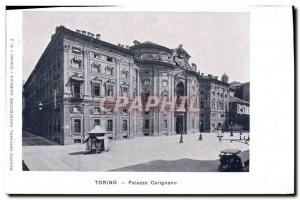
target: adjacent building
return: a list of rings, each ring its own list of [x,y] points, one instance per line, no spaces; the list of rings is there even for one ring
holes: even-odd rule
[[[234,96],[230,96],[229,105],[229,119],[230,129],[238,131],[249,131],[250,129],[250,106],[249,102],[235,97]]]
[[[233,96],[238,98],[249,102],[250,100],[250,82],[242,83],[234,81],[235,82],[230,83],[229,89],[233,92]]]
[[[200,117],[201,131],[210,132],[222,127],[223,128],[227,127],[228,112],[229,104],[229,90],[228,77],[225,73],[222,77],[220,81],[217,76],[213,76],[209,74],[205,77],[202,73],[199,80],[200,90]]]

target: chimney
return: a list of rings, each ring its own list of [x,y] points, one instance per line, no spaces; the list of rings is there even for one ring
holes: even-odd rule
[[[81,30],[76,29],[76,32],[81,34]]]
[[[95,38],[95,34],[91,33],[93,34],[91,34],[92,38]]]
[[[84,30],[82,30],[82,34],[85,35],[86,35],[86,31]]]
[[[92,37],[92,33],[88,32],[87,35],[90,37]]]
[[[100,34],[96,34],[96,39],[100,40],[101,36]]]
[[[210,78],[212,78],[212,75],[210,74],[206,75]]]
[[[133,41],[134,45],[136,45],[140,44],[140,42],[136,40]]]

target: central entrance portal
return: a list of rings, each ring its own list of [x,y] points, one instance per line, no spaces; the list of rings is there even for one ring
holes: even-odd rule
[[[175,120],[176,118],[175,128],[176,134],[180,134],[183,133],[184,130],[186,135],[186,113],[181,111],[177,112],[175,110]],[[182,106],[181,104],[185,102],[181,102],[181,96],[182,98],[185,94],[185,86],[183,82],[181,81],[177,83],[175,88],[176,102],[175,101],[176,107],[180,107]]]
[[[182,134],[180,133],[184,131],[184,123],[185,125],[184,120],[184,116],[176,116],[176,134]]]

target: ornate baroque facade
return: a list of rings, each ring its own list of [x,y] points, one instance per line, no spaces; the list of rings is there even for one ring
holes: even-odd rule
[[[114,45],[101,40],[100,35],[96,35],[82,31],[72,31],[60,25],[53,34],[50,42],[24,86],[23,94],[25,101],[23,129],[48,138],[63,144],[68,144],[76,142],[82,142],[89,131],[97,124],[104,126],[112,139],[130,138],[140,136],[172,135],[183,131],[187,133],[195,133],[199,131],[199,111],[180,112],[175,110],[161,110],[156,107],[146,112],[131,111],[125,107],[115,110],[113,103],[105,105],[109,108],[104,112],[99,105],[101,99],[105,97],[128,96],[130,101],[140,96],[142,101],[146,101],[151,95],[161,98],[165,97],[170,101],[176,101],[176,96],[187,96],[195,99],[195,108],[199,107],[199,80],[200,76],[196,71],[196,65],[189,63],[189,55],[180,45],[177,49],[172,49],[150,42],[139,43],[135,40],[133,46]]]
[[[115,45],[106,42],[101,39],[99,34],[95,35],[84,31],[72,31],[60,25],[52,36],[51,41],[42,55],[30,76],[24,85],[23,95],[25,100],[24,115],[24,130],[49,138],[61,144],[68,144],[76,142],[82,142],[87,133],[97,124],[106,127],[109,137],[113,139],[131,138],[141,136],[173,135],[184,130],[187,133],[198,133],[201,127],[204,131],[210,131],[219,124],[225,125],[228,106],[228,80],[218,80],[210,75],[206,76],[196,72],[197,66],[189,63],[190,56],[179,44],[178,48],[172,49],[150,42],[141,43],[135,40],[133,46]],[[200,113],[196,110],[190,110],[183,112],[172,110],[161,110],[155,107],[146,112],[141,112],[123,107],[116,110],[113,103],[107,103],[105,112],[100,107],[100,102],[104,97],[125,96],[129,98],[129,103],[139,97],[143,103],[153,96],[177,102],[178,96],[186,96],[190,99],[194,99],[194,108],[200,108]]]

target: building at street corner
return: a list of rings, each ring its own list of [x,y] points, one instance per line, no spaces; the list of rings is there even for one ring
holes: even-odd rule
[[[210,73],[206,76],[200,74],[199,82],[200,88],[200,121],[201,131],[212,132],[219,128],[223,129],[228,127],[229,103],[229,83],[228,85],[229,77],[224,73],[222,76],[220,81],[217,76],[212,76]]]
[[[226,128],[229,117],[229,89],[228,76],[224,74],[220,81],[216,76],[200,74],[195,63],[189,63],[190,56],[181,45],[173,49],[150,42],[142,42],[136,41],[130,46],[120,44],[116,45],[103,41],[100,34],[94,34],[81,30],[73,31],[59,25],[51,38],[50,42],[40,58],[36,66],[23,86],[24,105],[23,110],[23,130],[48,138],[61,144],[70,144],[78,142],[83,142],[84,138],[95,125],[100,125],[106,129],[109,138],[116,139],[133,138],[139,136],[148,136],[171,135],[183,133],[198,133],[200,129],[210,132],[220,125]],[[139,98],[143,106],[152,98],[156,97],[161,100],[159,104],[165,100],[180,105],[182,96],[187,96],[188,100],[184,105],[185,108],[189,106],[196,109],[164,109],[154,106],[147,110],[133,110],[126,106],[115,109],[115,101],[106,101],[104,110],[101,106],[101,100],[108,98],[128,97],[128,106]]]

